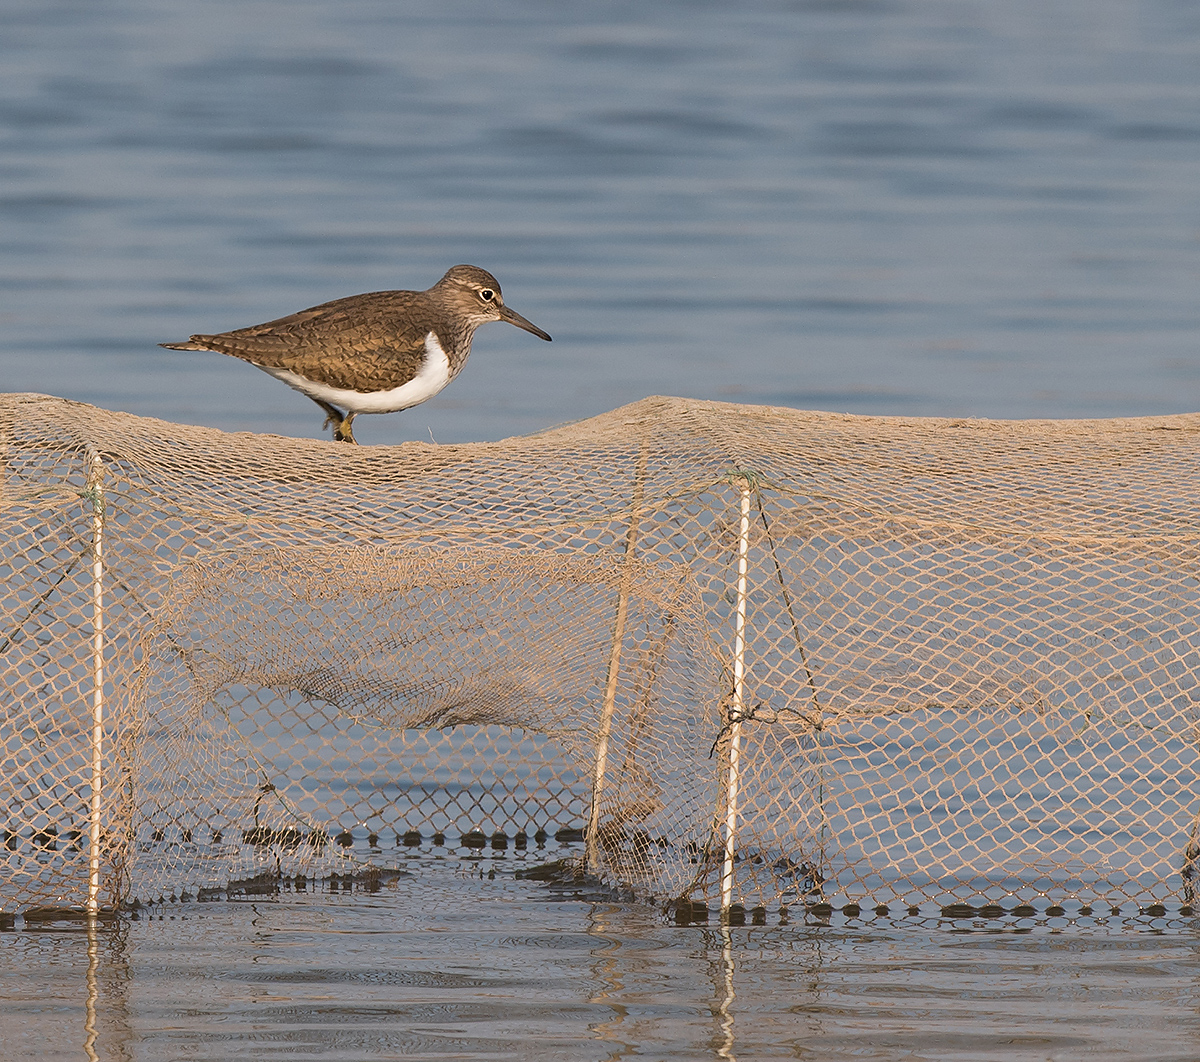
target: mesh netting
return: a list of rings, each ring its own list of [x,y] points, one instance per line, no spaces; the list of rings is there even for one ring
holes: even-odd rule
[[[657,398],[540,435],[485,444],[364,448],[190,428],[29,395],[0,397],[0,697],[0,909],[142,901],[293,874],[317,876],[386,866],[388,845],[524,846],[549,835],[574,840],[577,862],[596,878],[650,897],[721,904],[991,900],[1006,896],[1190,902],[1198,831],[1200,608],[1193,488],[1200,416],[1076,422],[1010,422],[856,417]]]

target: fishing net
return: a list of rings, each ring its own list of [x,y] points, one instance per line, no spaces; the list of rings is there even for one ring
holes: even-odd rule
[[[394,872],[412,850],[560,857],[591,879],[686,908],[944,902],[1193,903],[1194,862],[1200,854],[1200,578],[1194,496],[1200,416],[1033,422],[857,417],[656,397],[543,434],[492,443],[365,448],[179,426],[31,394],[0,397],[0,911],[121,905]]]

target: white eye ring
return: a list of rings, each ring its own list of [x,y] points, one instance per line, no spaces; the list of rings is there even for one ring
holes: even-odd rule
[[[495,292],[491,289],[485,289],[487,288],[479,290],[479,295],[482,300],[486,302],[491,302],[494,298]]]

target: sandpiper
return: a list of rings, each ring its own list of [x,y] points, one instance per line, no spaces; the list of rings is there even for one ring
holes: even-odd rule
[[[277,320],[216,335],[194,334],[187,343],[164,343],[159,346],[175,350],[210,350],[245,360],[311,398],[324,410],[335,441],[355,443],[351,423],[357,414],[395,412],[415,406],[439,393],[462,369],[468,357],[475,328],[490,321],[506,321],[549,342],[552,337],[504,304],[499,284],[490,273],[473,265],[456,265],[427,291],[382,291],[340,298]]]

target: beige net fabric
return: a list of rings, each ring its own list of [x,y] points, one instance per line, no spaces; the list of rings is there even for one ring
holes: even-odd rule
[[[855,417],[656,398],[544,434],[486,444],[365,448],[182,427],[30,394],[0,397],[0,829],[0,911],[86,903],[94,868],[102,907],[280,878],[384,868],[403,845],[522,846],[558,834],[590,875],[648,897],[743,905],[1026,899],[1192,903],[1193,861],[1199,852],[1200,537],[1194,512],[1199,416],[1080,422],[1013,422]]]

